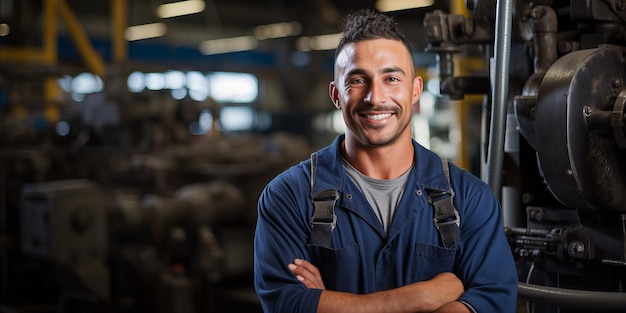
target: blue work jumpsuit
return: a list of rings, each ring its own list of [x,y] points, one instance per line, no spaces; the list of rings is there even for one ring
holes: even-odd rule
[[[476,312],[493,313],[515,312],[517,292],[517,274],[512,254],[503,231],[501,208],[487,186],[479,179],[454,165],[450,165],[451,185],[455,193],[454,202],[460,217],[460,243],[454,250],[442,247],[440,236],[433,222],[433,207],[428,202],[426,189],[449,190],[440,157],[414,141],[415,163],[387,234],[366,199],[342,167],[340,148],[344,135],[339,135],[331,145],[318,151],[314,193],[329,188],[341,191],[335,207],[336,227],[332,233],[331,249],[309,245],[311,231],[310,220],[313,213],[310,179],[310,160],[304,161],[280,174],[267,185],[259,199],[254,251],[255,288],[265,312],[316,312],[321,290],[306,288],[286,266],[296,258],[308,260],[322,271],[322,277],[327,289],[361,294],[391,289],[415,282],[427,280],[442,272],[453,272],[460,278],[466,290],[459,300]]]

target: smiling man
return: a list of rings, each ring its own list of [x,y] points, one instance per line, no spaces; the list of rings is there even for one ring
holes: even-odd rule
[[[410,45],[391,18],[377,11],[361,10],[347,17],[343,36],[336,51],[334,80],[329,87],[330,97],[337,109],[341,110],[346,126],[346,134],[338,136],[332,144],[316,152],[311,157],[274,178],[265,188],[259,200],[255,245],[255,286],[265,312],[490,312],[515,312],[517,289],[517,275],[512,255],[502,229],[500,206],[485,184],[477,178],[442,159],[413,140],[411,136],[411,108],[417,102],[422,91],[422,79],[416,75]]]

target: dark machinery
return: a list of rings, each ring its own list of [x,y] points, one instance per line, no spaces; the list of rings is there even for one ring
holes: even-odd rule
[[[233,184],[222,181],[189,184],[182,187],[173,195],[150,194],[146,195],[127,194],[109,195],[95,181],[84,179],[68,179],[24,185],[20,210],[21,232],[21,247],[27,256],[38,261],[58,283],[59,312],[121,312],[129,310],[160,312],[182,312],[213,311],[217,308],[215,300],[220,280],[246,268],[247,261],[235,261],[225,253],[233,243],[242,245],[241,238],[222,238],[217,236],[224,230],[246,233],[245,223],[240,223],[245,211],[245,197],[242,191]],[[34,293],[31,301],[40,301]],[[242,260],[247,256],[239,254]]]
[[[300,137],[281,134],[231,134],[224,132],[194,135],[187,131],[203,110],[216,110],[216,104],[188,100],[176,101],[157,92],[132,94],[114,88],[116,75],[106,81],[108,88],[105,93],[87,96],[81,104],[68,100],[58,105],[61,120],[69,129],[64,133],[55,132],[52,124],[38,127],[3,112],[0,140],[0,197],[2,205],[0,209],[0,312],[116,312],[259,312],[260,307],[252,286],[252,243],[258,194],[267,181],[283,169],[308,155],[308,142]],[[36,81],[35,69],[18,70],[1,67],[0,74],[8,91],[18,90]],[[40,103],[34,98],[27,102],[34,108]]]
[[[427,14],[424,20],[429,51],[437,53],[441,79],[441,93],[460,100],[467,94],[486,94],[483,158],[487,160],[487,181],[503,204],[506,233],[517,260],[520,280],[519,299],[528,301],[528,312],[626,312],[626,93],[626,2],[621,0],[515,1],[476,0],[465,2],[471,17],[437,11]],[[489,71],[456,78],[453,72],[453,54],[472,53],[484,56],[485,64],[493,64]]]

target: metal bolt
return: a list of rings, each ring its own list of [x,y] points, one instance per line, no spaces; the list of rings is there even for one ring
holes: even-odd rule
[[[522,202],[526,204],[527,204],[534,200],[534,197],[532,193],[527,193],[529,192],[522,194]]]
[[[583,243],[579,241],[575,241],[571,243],[570,243],[568,247],[568,251],[569,255],[573,257],[582,256],[582,255],[585,251],[585,248]]]
[[[529,218],[537,221],[540,222],[544,220],[544,214],[542,211],[538,210],[537,211],[533,210],[534,211],[530,211],[530,215]]]

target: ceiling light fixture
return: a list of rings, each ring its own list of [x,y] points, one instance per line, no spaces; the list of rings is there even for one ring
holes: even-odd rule
[[[163,36],[167,31],[167,26],[163,23],[150,23],[152,24],[147,24],[127,27],[125,31],[125,38],[129,41],[133,41],[151,38],[159,37]]]
[[[376,8],[382,12],[387,12],[404,10],[408,9],[426,7],[434,5],[434,0],[378,0],[376,3]]]
[[[343,33],[335,33],[337,34],[317,35],[319,36],[303,37],[299,38],[296,42],[296,48],[301,51],[324,50],[332,50],[336,48]]]
[[[242,36],[240,37],[236,37],[219,39],[209,40],[200,43],[199,48],[200,52],[205,55],[209,55],[245,51],[257,49],[258,41],[254,36]]]
[[[302,27],[300,23],[296,22],[283,22],[258,26],[254,28],[254,33],[257,39],[260,40],[276,38],[281,38],[290,36],[294,36],[300,34]]]
[[[163,4],[157,8],[157,16],[160,18],[167,18],[198,13],[204,11],[205,7],[205,2],[202,0],[187,0],[183,1]]]

